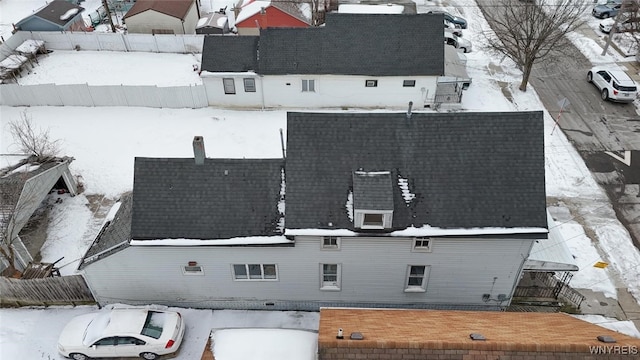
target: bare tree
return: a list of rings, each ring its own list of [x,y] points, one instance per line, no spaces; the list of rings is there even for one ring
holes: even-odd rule
[[[34,125],[30,116],[25,109],[20,115],[20,119],[9,122],[9,130],[18,146],[20,151],[35,157],[37,162],[45,162],[56,157],[60,150],[61,143],[59,139],[55,140],[51,139],[48,129],[44,130]]]
[[[590,4],[583,0],[540,0],[523,2],[519,0],[496,0],[493,6],[483,7],[484,14],[496,36],[487,36],[489,49],[510,58],[516,63],[523,72],[522,80],[519,87],[520,91],[526,91],[532,69],[535,64],[555,54],[561,54],[567,46],[573,46],[566,35],[583,25],[585,21],[582,16]]]

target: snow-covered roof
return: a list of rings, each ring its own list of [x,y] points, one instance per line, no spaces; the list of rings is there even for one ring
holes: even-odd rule
[[[251,1],[251,0],[241,7],[241,8],[235,23],[238,24],[247,19],[261,12],[262,10],[272,6],[290,15],[295,18],[308,24],[311,24],[312,13],[310,4],[304,1],[287,0],[283,1],[279,0],[257,0]]]
[[[531,250],[529,257],[525,263],[524,270],[545,271],[578,271],[579,269],[558,226],[547,211],[548,226],[549,228],[549,235],[547,240],[536,240]]]
[[[348,13],[371,14],[401,14],[404,10],[404,6],[388,3],[390,4],[377,4],[373,5],[363,4],[340,4],[338,7],[338,13]]]

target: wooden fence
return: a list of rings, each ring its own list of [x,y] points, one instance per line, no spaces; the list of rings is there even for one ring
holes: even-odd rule
[[[0,277],[0,307],[30,306],[69,305],[94,304],[95,300],[92,295],[83,277],[79,275],[71,275],[73,276],[53,277],[38,279],[16,279]]]

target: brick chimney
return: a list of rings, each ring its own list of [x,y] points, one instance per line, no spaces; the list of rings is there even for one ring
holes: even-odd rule
[[[202,136],[194,136],[193,143],[193,147],[195,163],[197,165],[203,165],[205,157],[206,157],[204,145],[204,140]]]

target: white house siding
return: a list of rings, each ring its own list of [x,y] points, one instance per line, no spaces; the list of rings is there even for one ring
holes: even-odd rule
[[[342,108],[347,107],[382,108],[394,107],[405,109],[411,100],[415,109],[433,105],[438,76],[413,76],[393,77],[342,75],[276,75],[256,76],[256,92],[248,93],[244,91],[243,80],[248,75],[232,73],[223,74],[205,73],[202,79],[207,91],[209,105],[218,106],[248,108],[313,107]],[[223,86],[223,78],[234,78],[236,94],[225,94]],[[302,80],[314,80],[315,92],[302,92]],[[403,87],[403,80],[415,80],[415,87]],[[365,87],[366,80],[377,80],[377,87]]]
[[[411,252],[412,238],[341,238],[341,250],[321,250],[320,238],[298,237],[294,247],[172,247],[132,246],[84,268],[84,274],[97,299],[101,304],[120,302],[143,304],[151,303],[210,308],[233,308],[317,310],[321,306],[376,306],[494,308],[499,305],[495,300],[500,293],[510,297],[520,275],[523,262],[528,256],[533,240],[441,239],[434,240],[431,253]],[[235,264],[278,264],[278,281],[233,281],[231,265]],[[430,273],[425,293],[404,293],[408,265],[430,265]],[[320,263],[341,263],[341,291],[320,291]],[[181,268],[190,261],[196,261],[204,270],[204,275],[183,275]],[[482,294],[489,294],[492,300],[482,301]]]
[[[195,34],[195,29],[198,19],[197,10],[194,2],[185,17],[184,22],[180,19],[152,10],[148,10],[127,18],[125,21],[128,33],[136,33],[151,34],[153,29],[173,30],[174,34]]]

